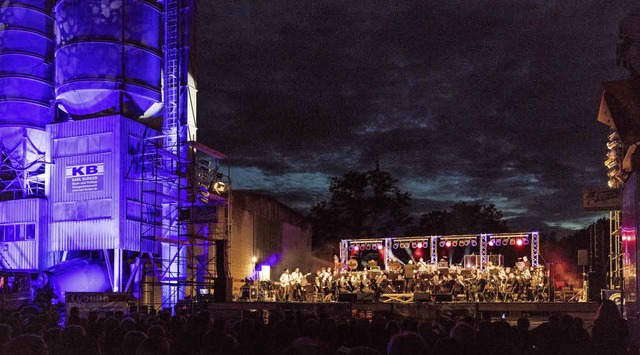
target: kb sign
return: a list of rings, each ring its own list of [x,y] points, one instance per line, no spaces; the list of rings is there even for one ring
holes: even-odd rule
[[[89,175],[102,175],[104,172],[104,166],[103,162],[98,164],[93,164],[74,166],[67,167],[66,172],[66,177],[73,177]]]
[[[94,164],[89,164],[69,166],[66,167],[65,175],[66,179],[67,192],[75,192],[98,191],[103,190],[104,163],[92,163]]]

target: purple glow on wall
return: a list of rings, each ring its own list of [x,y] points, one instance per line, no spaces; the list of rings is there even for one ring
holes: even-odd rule
[[[260,262],[260,266],[265,265],[267,265],[273,267],[279,263],[282,257],[283,256],[279,253],[275,253],[273,254],[272,254],[265,260],[261,263]]]

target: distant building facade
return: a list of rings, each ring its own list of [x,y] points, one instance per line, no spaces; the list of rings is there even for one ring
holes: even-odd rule
[[[271,271],[270,281],[277,281],[281,273],[287,268],[292,270],[298,266],[303,273],[311,272],[311,245],[312,227],[305,217],[271,197],[263,194],[240,190],[233,190],[232,195],[232,215],[231,238],[229,252],[230,269],[233,280],[233,293],[237,295],[245,277],[258,277],[256,270],[266,269],[265,265],[269,267]],[[257,260],[254,264],[253,257]]]

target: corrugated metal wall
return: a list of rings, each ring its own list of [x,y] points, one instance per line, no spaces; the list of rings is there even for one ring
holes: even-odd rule
[[[31,240],[25,240],[6,242],[4,241],[0,242],[0,258],[5,268],[13,270],[23,270],[34,271],[39,270],[41,262],[41,256],[45,254],[42,246],[46,244],[47,226],[48,222],[47,213],[47,201],[43,199],[25,199],[19,200],[4,201],[0,202],[0,225],[35,224],[35,238]]]
[[[140,250],[139,201],[141,197],[135,158],[139,153],[141,138],[147,135],[155,135],[156,132],[138,122],[119,116],[111,116],[84,120],[60,123],[49,126],[52,139],[52,158],[55,164],[51,169],[52,176],[51,193],[51,239],[49,245],[51,251],[111,249],[116,248],[136,251]],[[89,180],[89,169],[99,172],[94,177],[95,181],[86,185],[75,185],[76,174]]]
[[[93,119],[60,123],[48,126],[51,132],[52,144],[52,159],[55,163],[51,170],[51,223],[49,251],[111,249],[119,246],[117,193],[121,182],[117,174],[119,162],[118,156],[119,146],[115,141],[120,126],[118,117],[111,116]],[[87,185],[86,192],[82,187],[71,186],[71,179],[85,178],[89,166],[102,165],[102,173],[97,184]],[[77,170],[79,175],[70,176],[70,172],[75,174]]]

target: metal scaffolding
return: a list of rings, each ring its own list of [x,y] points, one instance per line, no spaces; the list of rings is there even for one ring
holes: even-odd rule
[[[187,62],[187,44],[183,43],[188,27],[189,5],[180,0],[166,0],[164,12],[165,33],[164,96],[165,114],[161,134],[143,139],[139,160],[142,182],[140,229],[142,255],[141,280],[141,303],[156,308],[174,308],[182,302],[187,306],[193,306],[195,301],[210,294],[214,287],[214,282],[218,276],[228,277],[228,250],[221,253],[216,252],[216,242],[229,248],[230,190],[229,172],[224,170],[225,156],[195,141],[195,121],[190,121],[191,95],[190,84],[184,67]],[[216,262],[217,256],[222,256],[223,262]]]
[[[623,266],[624,264],[622,246],[621,223],[621,211],[610,211],[609,216],[609,274],[609,289],[621,289],[623,282]]]

